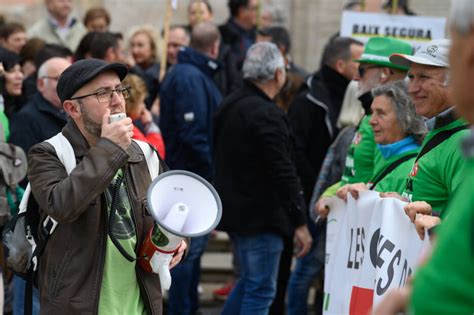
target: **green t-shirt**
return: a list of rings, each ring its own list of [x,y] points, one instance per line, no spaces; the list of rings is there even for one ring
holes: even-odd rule
[[[455,194],[451,198],[446,208],[448,215],[439,227],[437,238],[430,260],[415,273],[410,307],[414,314],[428,314],[433,315],[440,314],[474,314],[474,195],[473,191],[474,183],[474,159],[470,158],[466,163],[463,173],[463,180]]]
[[[376,145],[372,128],[369,123],[370,115],[363,116],[363,118],[357,131],[356,132],[347,154],[345,169],[342,178],[342,185],[349,183],[357,183],[362,182],[367,183],[372,176],[374,168],[374,160],[376,149]]]
[[[144,303],[141,297],[139,285],[135,269],[136,265],[136,261],[130,262],[124,257],[117,248],[108,234],[107,240],[104,270],[99,305],[99,314],[115,315],[122,314],[138,315],[147,314]],[[112,233],[127,253],[134,258],[136,258],[135,250],[137,238],[136,233],[135,224],[124,180],[120,187],[114,222],[112,229]],[[106,192],[106,196],[108,207],[108,214],[110,214],[110,206],[112,202],[112,196],[116,182],[119,176],[123,176],[121,169],[117,174]]]
[[[459,145],[461,140],[469,133],[468,129],[457,132],[440,144],[421,157],[414,165],[408,177],[403,195],[412,201],[425,201],[430,204],[434,211],[440,214],[442,219],[446,214],[444,208],[449,198],[458,187],[463,176],[464,168],[464,159]],[[422,147],[435,135],[441,131],[451,129],[465,124],[465,122],[458,119],[440,128],[433,130],[427,134],[423,142]]]
[[[396,192],[400,194],[404,191],[406,183],[406,179],[412,168],[415,158],[415,157],[403,162],[388,174],[381,180],[377,184],[374,189],[379,192]],[[380,174],[382,174],[384,170],[397,160],[405,156],[412,154],[419,153],[419,148],[414,150],[410,150],[403,153],[394,155],[386,159],[379,153],[377,157],[374,170],[374,174],[368,183],[374,182]]]
[[[4,134],[5,138],[5,142],[9,140],[9,132],[10,134],[9,125],[9,121],[3,110],[0,110],[0,124],[2,127]]]

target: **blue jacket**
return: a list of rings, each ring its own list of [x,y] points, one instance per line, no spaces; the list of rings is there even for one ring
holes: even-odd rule
[[[212,154],[213,132],[213,116],[222,99],[221,94],[213,80],[213,76],[219,69],[218,63],[201,53],[189,48],[183,48],[178,55],[178,64],[173,67],[167,75],[161,87],[160,102],[160,125],[166,148],[166,162],[171,169],[181,169],[194,172],[212,182],[214,171]]]

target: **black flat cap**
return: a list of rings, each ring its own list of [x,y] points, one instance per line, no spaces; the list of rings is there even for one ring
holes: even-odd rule
[[[74,63],[65,70],[59,77],[57,87],[57,93],[62,103],[72,97],[76,91],[102,73],[108,71],[114,71],[122,81],[128,73],[128,69],[124,64],[114,63],[109,64],[100,59],[83,59],[85,60],[80,60]]]

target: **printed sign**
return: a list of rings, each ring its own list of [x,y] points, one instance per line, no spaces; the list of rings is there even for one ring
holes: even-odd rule
[[[330,206],[331,210],[328,217],[326,247],[326,267],[324,289],[325,293],[324,314],[365,314],[382,299],[389,289],[403,287],[406,283],[408,277],[413,273],[422,252],[430,245],[428,239],[424,242],[420,240],[413,224],[405,214],[403,207],[406,203],[394,198],[380,198],[377,192],[369,191],[361,194],[357,202],[349,195],[347,203],[334,197]]]
[[[382,36],[392,37],[410,42],[412,45],[417,46],[432,40],[446,38],[446,18],[442,17],[409,16],[385,14],[381,13],[372,13],[344,11],[342,16],[341,27],[341,36],[352,37],[365,42],[371,37]]]

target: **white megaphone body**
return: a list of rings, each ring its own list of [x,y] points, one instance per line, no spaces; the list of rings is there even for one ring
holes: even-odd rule
[[[185,238],[191,238],[200,236],[210,233],[219,223],[222,213],[222,206],[220,198],[212,185],[201,177],[191,172],[180,170],[174,170],[163,173],[152,182],[148,190],[148,208],[156,223],[154,228],[150,230],[146,239],[141,245],[139,263],[146,271],[159,273],[162,290],[168,290],[171,284],[171,277],[169,269],[169,264],[181,241]]]

